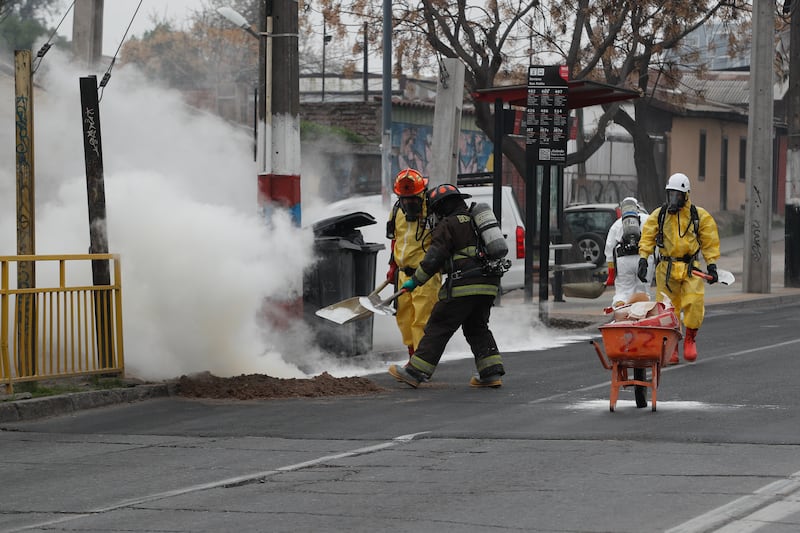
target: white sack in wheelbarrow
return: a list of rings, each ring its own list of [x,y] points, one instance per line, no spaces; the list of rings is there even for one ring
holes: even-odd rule
[[[673,328],[678,329],[680,325],[678,318],[674,312],[674,308],[665,306],[662,302],[638,302],[630,305],[630,307],[639,306],[635,309],[631,309],[626,313],[627,317],[620,319],[616,318],[617,314],[615,310],[615,319],[612,323],[623,323],[635,326],[643,326]],[[639,316],[644,313],[643,317]]]

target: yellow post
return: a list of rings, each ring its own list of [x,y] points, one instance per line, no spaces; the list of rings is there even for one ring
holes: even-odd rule
[[[35,255],[35,199],[34,176],[34,136],[33,95],[31,50],[15,50],[15,99],[16,143],[17,225],[17,255]],[[30,375],[36,374],[36,301],[35,294],[18,294],[17,298],[18,338],[18,369],[28,369]],[[36,286],[35,261],[26,261],[18,263],[17,276],[17,288],[32,288]]]
[[[9,266],[8,261],[0,261],[0,367],[0,378],[7,383],[5,386],[7,395],[13,392],[12,372],[8,350],[9,334],[8,330],[9,320],[9,298],[8,294],[9,284]]]

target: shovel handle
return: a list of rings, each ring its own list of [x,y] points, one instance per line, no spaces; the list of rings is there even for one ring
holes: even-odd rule
[[[401,295],[407,292],[408,292],[408,290],[403,288],[393,294],[385,300],[381,301],[381,305],[386,305],[390,303]]]
[[[378,294],[390,284],[390,280],[389,279],[385,279],[377,288],[370,293],[370,295],[374,295]]]
[[[711,275],[698,270],[692,270],[692,274],[708,281],[712,280],[714,278]]]

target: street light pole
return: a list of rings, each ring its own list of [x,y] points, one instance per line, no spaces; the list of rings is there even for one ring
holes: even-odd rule
[[[258,203],[260,212],[267,222],[271,220],[273,207],[278,206],[288,209],[295,224],[301,225],[300,182],[300,135],[299,100],[298,0],[263,0],[260,4],[260,32],[256,35],[260,38],[259,59],[259,84],[261,96],[259,104],[258,145]],[[243,29],[249,28],[249,24],[240,14],[229,8],[219,8],[218,13]]]
[[[325,87],[326,65],[326,52],[328,43],[332,40],[332,36],[327,34],[326,25],[325,19],[323,22],[323,45],[322,68],[322,79],[321,96],[321,100],[324,101],[325,97]]]
[[[301,226],[300,178],[299,64],[298,37],[298,0],[262,0],[260,4],[259,39],[259,77],[262,96],[259,107],[260,157],[257,180],[257,197],[259,212],[267,224],[271,224],[275,207],[289,210],[292,221],[296,226]],[[303,284],[302,273],[298,272],[295,280],[289,282],[287,289],[288,299],[270,300],[264,310],[267,319],[279,327],[302,315],[302,294]],[[230,18],[230,10],[217,11],[238,25],[245,19]]]
[[[272,79],[281,81],[272,85],[271,138],[271,167],[267,173],[259,176],[259,190],[262,194],[270,191],[267,197],[289,209],[293,220],[299,226],[301,222],[300,189],[300,136],[299,99],[298,0],[272,0],[273,33],[269,35],[272,45]]]

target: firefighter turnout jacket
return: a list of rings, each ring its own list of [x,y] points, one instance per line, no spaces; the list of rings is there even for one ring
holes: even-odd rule
[[[484,271],[484,262],[478,255],[478,236],[475,230],[467,207],[460,207],[439,222],[433,230],[430,246],[413,276],[418,285],[423,285],[439,272],[447,273],[447,279],[439,293],[439,300],[469,296],[481,295],[495,297],[498,292],[500,284],[500,275],[486,275]]]

